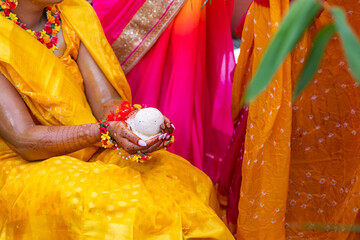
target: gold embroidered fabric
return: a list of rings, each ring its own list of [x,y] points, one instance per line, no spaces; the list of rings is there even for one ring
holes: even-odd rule
[[[142,6],[126,26],[120,36],[116,39],[112,45],[114,51],[122,66],[124,73],[127,74],[137,63],[153,45],[157,40],[165,29],[178,13],[187,0],[147,0]]]

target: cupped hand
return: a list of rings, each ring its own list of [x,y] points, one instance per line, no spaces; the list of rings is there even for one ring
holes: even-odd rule
[[[164,123],[160,126],[162,133],[165,133],[170,136],[173,132],[175,129],[175,127],[169,119],[165,115],[164,118]]]
[[[165,143],[163,139],[163,134],[150,139],[146,141],[143,140],[133,133],[128,127],[126,122],[122,121],[115,121],[110,123],[108,128],[109,130],[110,136],[114,138],[118,145],[120,147],[130,154],[134,154],[139,151],[143,153],[150,153],[161,149],[165,147]]]

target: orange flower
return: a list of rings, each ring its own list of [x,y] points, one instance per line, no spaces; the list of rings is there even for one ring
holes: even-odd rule
[[[48,21],[52,23],[55,23],[55,18],[53,16],[49,16]]]
[[[44,43],[49,43],[51,40],[49,35],[46,35],[42,38],[44,39]]]

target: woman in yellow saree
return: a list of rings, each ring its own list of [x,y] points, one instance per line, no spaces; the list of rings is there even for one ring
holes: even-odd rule
[[[82,0],[19,0],[18,6],[11,11],[13,21],[7,19],[5,11],[0,11],[0,88],[2,92],[0,96],[0,156],[0,239],[194,239],[234,239],[216,214],[217,204],[210,179],[183,159],[162,149],[168,142],[157,138],[144,142],[131,133],[122,122],[110,123],[109,132],[125,150],[100,150],[95,146],[100,140],[99,125],[97,121],[124,100],[131,101],[130,90],[117,60],[104,36],[98,20],[90,5]],[[40,31],[50,18],[45,14],[44,7],[55,4],[51,12],[60,11],[60,30],[54,54],[43,44],[14,22],[22,20],[31,30]],[[143,164],[128,161],[129,153],[138,151],[151,152],[153,159]],[[12,1],[1,0],[1,6],[4,10]],[[56,35],[55,30],[49,34]]]

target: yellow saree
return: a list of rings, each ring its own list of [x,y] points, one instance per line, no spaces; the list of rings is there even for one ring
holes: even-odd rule
[[[110,150],[98,152],[96,147],[91,147],[66,156],[60,156],[37,162],[27,162],[9,148],[4,141],[0,141],[0,239],[183,239],[229,239],[233,238],[213,209],[217,209],[217,202],[210,179],[182,158],[165,151],[155,152],[151,161],[141,165],[129,162],[127,153]],[[92,123],[96,121],[87,102],[83,87],[81,75],[75,61],[80,41],[85,45],[103,72],[122,98],[131,101],[130,90],[120,66],[105,37],[95,14],[89,4],[81,0],[65,0],[59,7],[61,11],[62,29],[67,48],[63,56],[57,57],[22,29],[10,21],[0,16],[0,71],[12,84],[17,90],[34,116],[44,125],[60,126]]]

